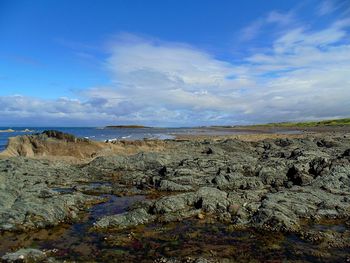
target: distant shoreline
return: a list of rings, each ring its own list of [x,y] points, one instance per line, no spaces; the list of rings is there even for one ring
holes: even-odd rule
[[[131,128],[135,129],[148,128],[153,128],[151,127],[139,125],[108,125],[110,126],[105,126],[105,128]]]
[[[215,125],[209,127],[211,128],[238,128],[236,129],[243,128],[302,128],[323,127],[327,127],[332,126],[330,127],[339,126],[345,126],[350,125],[350,118],[343,118],[341,119],[336,119],[324,120],[316,121],[294,122],[286,122],[268,123],[262,124],[240,125],[231,125],[233,126],[226,125],[220,126],[222,125]]]

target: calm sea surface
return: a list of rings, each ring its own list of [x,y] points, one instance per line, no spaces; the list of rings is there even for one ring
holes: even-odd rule
[[[72,134],[78,137],[86,138],[97,141],[114,140],[131,140],[154,139],[174,139],[176,134],[212,135],[229,135],[238,134],[257,133],[253,131],[245,131],[223,130],[225,129],[218,130],[206,128],[133,128],[107,128],[85,127],[34,127],[30,128],[26,127],[0,127],[0,151],[4,150],[7,145],[9,137],[20,136],[20,135],[40,133],[46,130],[58,130],[63,132]],[[300,133],[300,131],[290,130],[282,131],[289,134]],[[9,129],[15,130],[13,132],[3,132]]]
[[[8,138],[11,137],[28,134],[39,133],[45,130],[49,130],[53,129],[72,134],[78,137],[83,137],[97,141],[114,140],[112,139],[121,140],[125,140],[154,139],[170,139],[174,138],[174,134],[223,134],[221,135],[230,134],[235,134],[235,132],[229,131],[222,131],[218,132],[207,129],[191,128],[136,128],[106,128],[84,127],[79,128],[65,127],[36,127],[32,128],[24,127],[0,127],[0,131],[4,131],[8,129],[14,130],[14,132],[0,132],[0,151],[4,150],[8,142]],[[30,132],[26,131],[28,128]]]

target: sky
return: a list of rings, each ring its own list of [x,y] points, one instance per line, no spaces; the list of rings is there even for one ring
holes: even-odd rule
[[[0,126],[95,126],[127,124],[139,124],[154,126],[168,126],[229,125],[338,118],[350,117],[350,0],[248,0],[242,1],[218,0],[105,0],[101,1],[91,0],[0,0]]]

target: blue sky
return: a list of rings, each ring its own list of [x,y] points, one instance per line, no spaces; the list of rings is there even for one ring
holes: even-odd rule
[[[350,5],[348,0],[264,1],[201,1],[197,0],[187,1],[171,0],[135,1],[63,1],[12,1],[0,0],[0,126],[73,126],[87,126],[134,123],[161,126],[191,126],[196,125],[257,123],[277,121],[307,120],[350,116],[350,33]]]

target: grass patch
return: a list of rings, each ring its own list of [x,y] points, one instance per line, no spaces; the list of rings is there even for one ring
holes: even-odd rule
[[[343,118],[345,119],[341,119],[325,120],[321,121],[303,122],[289,122],[273,123],[254,125],[251,126],[262,127],[308,127],[312,127],[331,126],[335,126],[350,125],[350,118]]]

